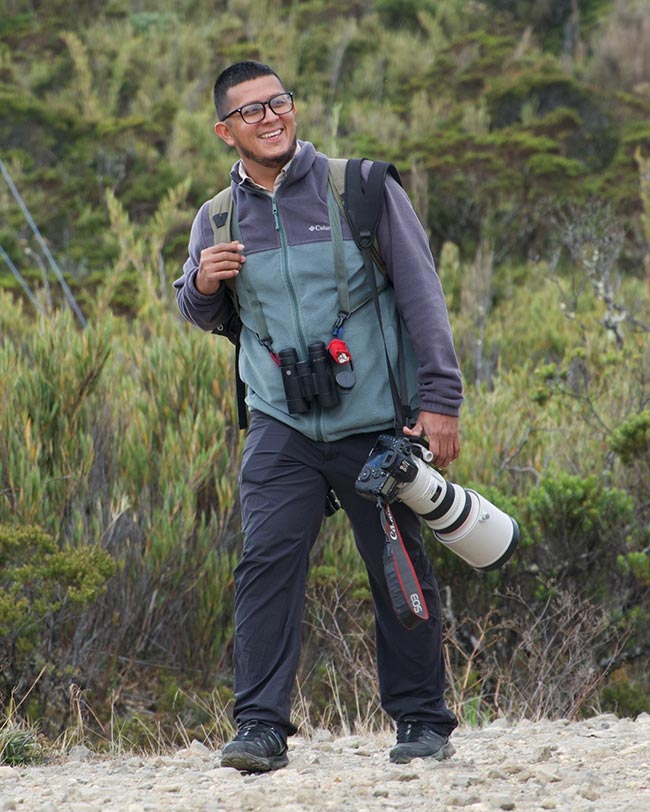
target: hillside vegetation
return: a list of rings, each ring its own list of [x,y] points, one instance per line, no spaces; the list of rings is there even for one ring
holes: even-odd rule
[[[0,687],[6,729],[35,724],[49,737],[83,735],[147,746],[157,737],[224,736],[231,697],[232,569],[240,544],[236,483],[242,437],[237,430],[231,346],[180,321],[170,284],[180,273],[192,218],[200,203],[225,185],[234,156],[214,137],[211,87],[218,72],[233,60],[256,57],[273,65],[296,96],[300,134],[331,155],[380,157],[396,163],[428,233],[446,292],[466,387],[462,424],[463,453],[447,474],[465,487],[474,487],[518,519],[522,533],[520,548],[503,571],[479,575],[427,537],[442,591],[451,704],[464,721],[478,722],[498,715],[576,717],[601,709],[632,715],[650,708],[650,500],[650,9],[634,0],[545,0],[531,5],[510,0],[303,0],[29,2],[5,0],[0,26]],[[305,724],[381,724],[373,668],[372,613],[367,581],[343,516],[327,519],[313,557],[296,712]]]

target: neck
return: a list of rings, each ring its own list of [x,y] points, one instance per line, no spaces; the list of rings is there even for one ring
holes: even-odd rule
[[[243,167],[247,175],[256,183],[266,189],[273,191],[275,181],[282,169],[294,156],[297,149],[297,142],[294,138],[294,141],[284,154],[270,159],[261,158],[255,154],[245,149],[240,145],[237,150],[239,154]]]

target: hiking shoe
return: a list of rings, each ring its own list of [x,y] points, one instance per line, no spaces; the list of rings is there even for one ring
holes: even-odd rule
[[[448,737],[435,732],[430,726],[423,722],[407,719],[397,722],[397,745],[391,749],[389,756],[391,762],[401,764],[410,762],[412,759],[430,757],[440,761],[450,757],[454,754],[455,750]]]
[[[284,737],[278,729],[268,724],[254,720],[245,723],[240,727],[235,737],[222,748],[221,766],[234,768],[244,772],[264,772],[281,768],[288,764],[287,749]]]

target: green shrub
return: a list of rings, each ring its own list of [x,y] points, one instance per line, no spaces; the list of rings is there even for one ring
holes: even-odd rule
[[[627,549],[628,539],[637,531],[634,504],[630,495],[619,489],[606,487],[596,475],[581,477],[560,471],[546,476],[532,489],[522,503],[525,531],[525,543],[530,546],[527,556],[536,562],[545,580],[594,596],[605,598],[617,585],[617,556]]]
[[[57,628],[57,638],[73,617],[95,601],[105,589],[107,581],[116,571],[115,563],[107,552],[94,545],[60,549],[49,535],[37,527],[0,525],[0,639],[4,640],[3,668],[0,672],[0,695],[7,699],[15,687],[22,686],[23,691],[38,674],[33,673],[34,662],[51,665],[52,650],[52,629]]]
[[[0,726],[0,765],[19,766],[41,762],[43,758],[43,747],[37,735],[33,729],[10,722]]]
[[[621,668],[615,671],[608,683],[602,690],[600,696],[603,710],[613,712],[622,717],[634,718],[641,713],[650,713],[650,682],[642,677],[635,678],[629,674],[627,669]]]
[[[635,460],[641,461],[650,459],[650,410],[646,409],[638,414],[632,416],[617,427],[610,436],[609,441],[610,448],[619,456],[624,464],[629,465]]]

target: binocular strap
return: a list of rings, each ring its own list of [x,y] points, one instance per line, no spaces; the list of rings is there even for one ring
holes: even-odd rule
[[[378,499],[378,507],[381,512],[382,525],[386,539],[383,557],[384,570],[389,593],[394,610],[401,623],[409,629],[414,628],[419,622],[427,620],[429,616],[427,605],[418,579],[389,505]]]

